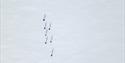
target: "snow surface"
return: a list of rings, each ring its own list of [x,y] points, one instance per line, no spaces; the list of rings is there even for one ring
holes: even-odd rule
[[[1,34],[2,32],[1,41],[1,63],[122,63],[122,54],[121,56],[122,50],[121,46],[122,42],[122,39],[121,41],[122,36],[121,32],[122,32],[121,27],[122,21],[122,12],[121,14],[122,9],[121,0],[1,0],[2,4],[1,9],[2,14],[1,15],[2,19],[1,23],[2,29]],[[43,41],[43,33],[44,35],[42,28],[43,24],[42,19],[44,14],[48,15],[47,16],[46,19],[47,21],[53,23],[52,27],[53,29],[51,34],[53,34],[53,42],[54,43],[45,45]],[[54,48],[54,56],[50,58],[51,49]]]

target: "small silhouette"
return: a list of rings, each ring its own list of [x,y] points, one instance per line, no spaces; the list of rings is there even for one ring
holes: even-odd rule
[[[46,14],[44,14],[43,18],[43,22],[44,20],[45,22]]]
[[[53,56],[53,52],[54,50],[53,48],[50,56]]]
[[[50,27],[49,30],[51,29]]]
[[[46,29],[47,25],[47,23],[45,23],[44,29]]]
[[[47,36],[47,34],[44,35]]]
[[[53,56],[53,54],[50,55]]]
[[[45,21],[45,19],[42,20]]]
[[[50,40],[50,43],[52,43],[52,40]]]
[[[43,28],[46,29],[46,27]]]
[[[50,42],[51,44],[53,40],[53,36],[51,36]]]
[[[48,30],[45,31],[45,36],[47,36],[47,34]]]
[[[49,37],[46,37],[45,44],[47,44],[48,38]]]
[[[47,42],[44,43],[47,44]]]
[[[49,25],[49,30],[51,30],[51,22]]]

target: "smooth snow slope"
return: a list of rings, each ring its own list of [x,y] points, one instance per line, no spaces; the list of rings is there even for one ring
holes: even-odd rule
[[[2,19],[1,24],[2,28],[1,43],[1,63],[122,63],[122,54],[121,56],[122,50],[121,46],[122,42],[122,33],[121,35],[122,30],[121,26],[122,22],[122,12],[121,14],[122,8],[122,3],[121,5],[122,0],[1,0],[2,4],[1,8],[2,14],[1,13]],[[42,41],[42,37],[41,36],[43,35],[41,27],[42,25],[42,17],[46,12],[47,16],[46,20],[53,23],[53,29],[54,41],[52,45],[48,44],[49,45],[45,45]],[[54,50],[54,56],[50,58],[50,51],[53,46]]]

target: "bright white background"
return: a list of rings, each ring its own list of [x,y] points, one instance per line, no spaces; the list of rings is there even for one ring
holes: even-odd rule
[[[122,25],[121,27],[122,21],[122,0],[1,0],[1,13],[2,11],[1,18],[1,23],[2,29],[1,27],[2,32],[1,39],[1,63],[122,63],[122,34],[121,35],[122,29]],[[54,53],[54,57],[50,57],[49,55],[50,45],[45,46],[44,43],[41,43],[41,34],[42,36],[41,29],[41,20],[44,13],[48,14],[47,15],[47,21],[49,21],[53,23],[53,27],[54,41],[53,46],[55,49]]]

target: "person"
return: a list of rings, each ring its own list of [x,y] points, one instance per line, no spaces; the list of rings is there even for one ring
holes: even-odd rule
[[[45,21],[46,15],[47,14],[44,14],[43,21]]]

